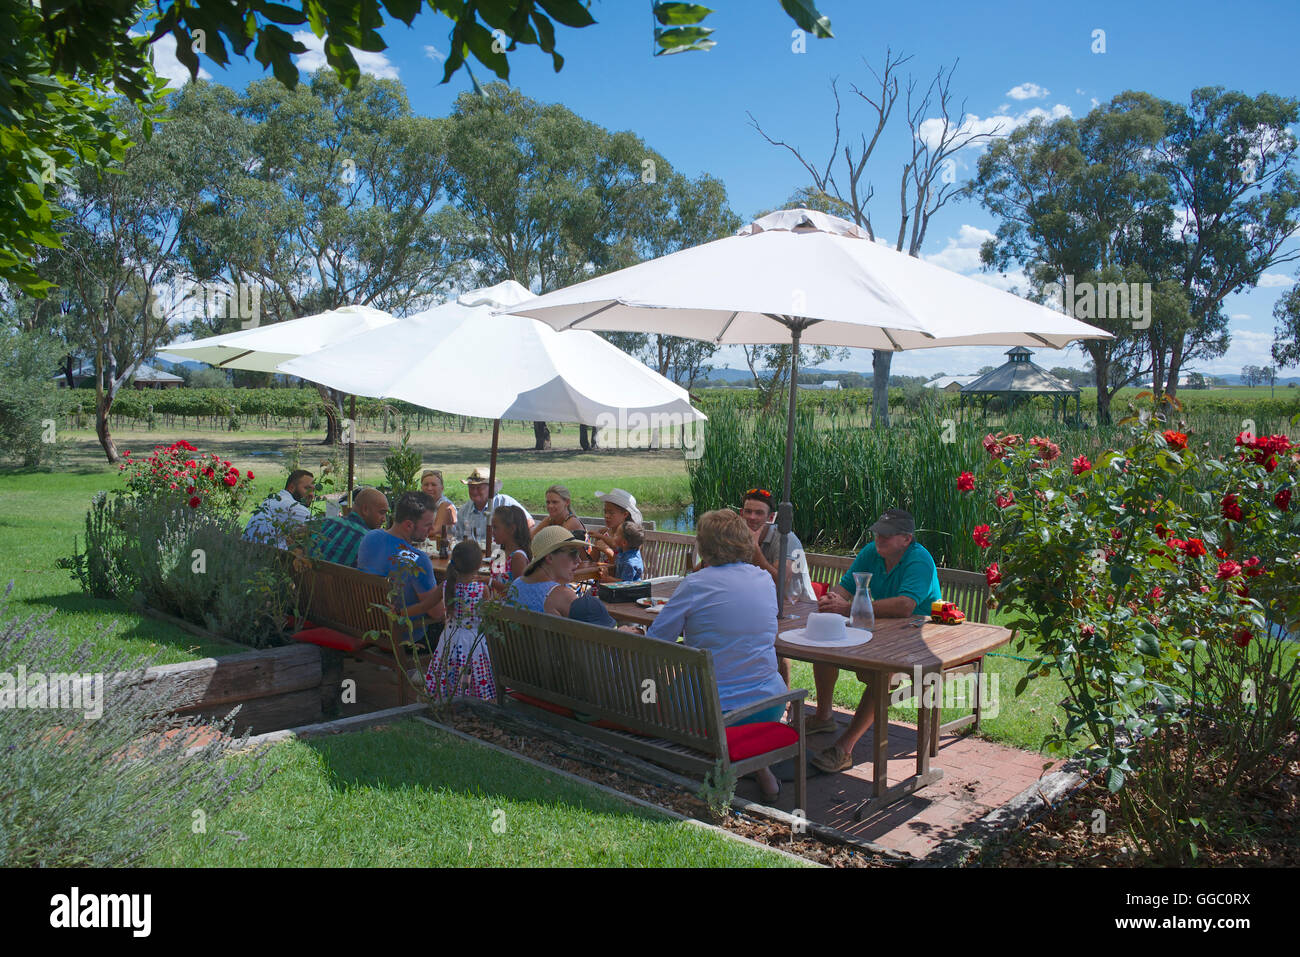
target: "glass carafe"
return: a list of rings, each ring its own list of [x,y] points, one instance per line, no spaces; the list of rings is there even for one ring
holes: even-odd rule
[[[864,572],[854,572],[855,590],[849,614],[849,627],[861,629],[871,632],[874,628],[874,614],[869,587],[872,573]]]

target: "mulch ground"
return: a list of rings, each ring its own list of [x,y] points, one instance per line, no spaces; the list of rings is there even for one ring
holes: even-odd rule
[[[1136,848],[1126,829],[1120,800],[1105,787],[1098,775],[1063,802],[1005,840],[987,846],[968,863],[983,866],[1018,866],[1121,867],[1156,866]],[[1263,787],[1243,786],[1210,833],[1197,832],[1198,853],[1193,864],[1203,867],[1294,867],[1300,865],[1300,746],[1295,732],[1277,749],[1283,757],[1274,758],[1275,765],[1286,762],[1277,777]],[[1204,794],[1216,791],[1227,770],[1225,762],[1199,768],[1194,780]],[[1096,810],[1105,812],[1105,832],[1095,833]]]
[[[851,846],[821,841],[810,835],[792,835],[790,826],[782,823],[741,813],[732,808],[721,818],[714,816],[705,802],[692,795],[636,777],[631,772],[618,770],[574,755],[560,743],[538,734],[517,734],[480,719],[461,708],[440,716],[439,720],[462,732],[575,775],[698,820],[722,827],[735,834],[830,867],[897,867],[897,862]]]

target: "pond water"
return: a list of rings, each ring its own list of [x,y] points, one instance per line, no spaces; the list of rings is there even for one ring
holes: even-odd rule
[[[655,521],[655,530],[691,534],[695,533],[695,518],[693,505],[689,505],[681,510],[643,510],[643,518]]]

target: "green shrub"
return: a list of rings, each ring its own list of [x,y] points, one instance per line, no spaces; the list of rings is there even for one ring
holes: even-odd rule
[[[10,676],[25,674],[28,687],[40,684],[41,677],[69,678],[64,694],[72,687],[101,692],[75,701],[76,707],[0,707],[0,867],[122,867],[136,862],[182,827],[194,833],[235,798],[259,789],[270,771],[265,750],[235,764],[225,757],[247,747],[247,736],[230,738],[230,723],[171,717],[184,692],[178,679],[163,677],[146,683],[139,680],[150,660],[96,651],[93,642],[73,642],[44,628],[49,617],[22,619],[8,615],[7,598],[0,602],[0,672]],[[211,739],[192,749],[198,732]]]
[[[48,342],[30,334],[7,332],[0,334],[0,456],[25,467],[33,467],[55,461],[58,453],[56,425],[72,406],[53,381],[51,371],[57,365],[57,353]]]
[[[422,462],[421,454],[409,445],[409,432],[403,432],[398,444],[390,448],[390,453],[383,459],[383,468],[387,484],[396,493],[418,489],[417,479]]]

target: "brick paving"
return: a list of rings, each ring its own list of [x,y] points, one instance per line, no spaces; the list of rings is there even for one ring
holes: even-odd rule
[[[931,758],[931,767],[944,771],[942,779],[891,805],[868,812],[860,822],[852,818],[859,804],[871,796],[872,780],[871,748],[874,734],[869,730],[854,749],[855,767],[839,774],[809,774],[807,818],[891,849],[923,859],[943,841],[959,834],[964,828],[1012,799],[1060,764],[1036,753],[1027,752],[958,733],[947,734],[940,737],[937,757]],[[915,726],[890,721],[888,747],[890,784],[897,784],[915,772],[916,752]],[[810,755],[834,742],[839,732],[810,735],[808,741]],[[794,810],[793,784],[782,783],[782,797],[774,804],[785,811]],[[745,778],[736,793],[751,800],[760,801],[756,782]],[[850,715],[837,709],[836,716],[841,728],[847,725]]]

